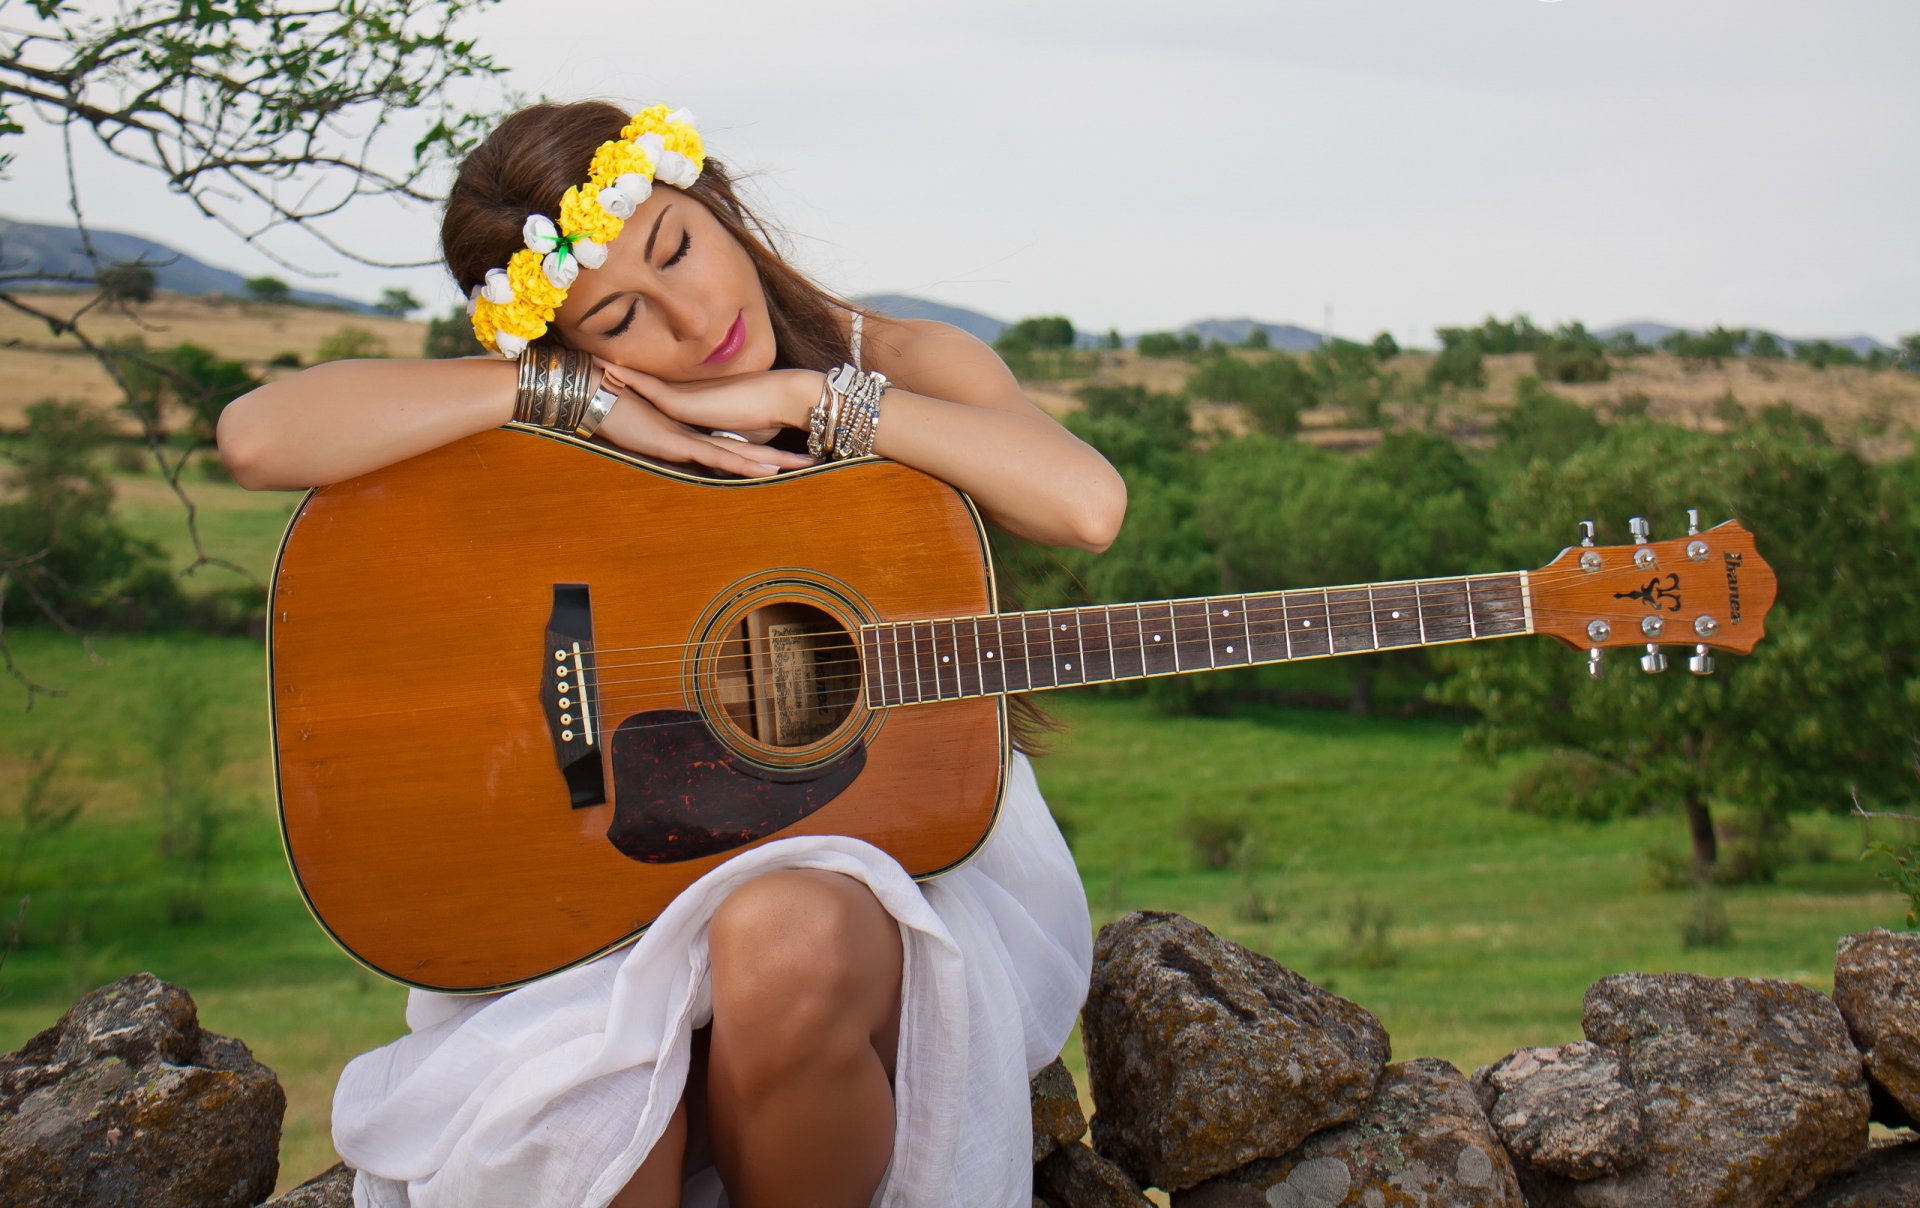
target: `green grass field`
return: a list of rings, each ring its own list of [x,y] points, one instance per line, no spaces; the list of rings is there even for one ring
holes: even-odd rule
[[[1517,815],[1502,804],[1517,763],[1494,769],[1462,762],[1458,722],[1263,708],[1225,719],[1163,718],[1135,700],[1055,696],[1051,707],[1070,726],[1038,769],[1077,854],[1097,924],[1132,909],[1176,910],[1268,954],[1376,1012],[1392,1033],[1397,1056],[1440,1055],[1470,1069],[1515,1047],[1577,1038],[1582,990],[1604,974],[1633,969],[1783,977],[1826,988],[1838,935],[1901,919],[1896,896],[1855,858],[1864,836],[1844,817],[1797,820],[1797,846],[1818,857],[1789,866],[1774,883],[1719,891],[1733,938],[1720,948],[1683,948],[1680,924],[1694,908],[1693,896],[1650,887],[1646,851],[1683,841],[1677,817],[1636,818],[1598,826]],[[281,1185],[290,1186],[333,1161],[326,1124],[332,1083],[344,1060],[399,1033],[404,994],[341,956],[304,911],[280,852],[272,798],[262,649],[248,640],[172,635],[99,638],[91,656],[78,642],[46,631],[11,631],[15,654],[35,677],[66,691],[22,713],[23,693],[0,705],[0,920],[27,894],[24,936],[0,969],[0,1048],[15,1048],[90,987],[144,968],[191,990],[206,1028],[243,1038],[281,1077],[290,1094]],[[194,763],[159,750],[165,743],[207,754],[216,843],[198,919],[192,862],[163,854],[162,772]],[[293,499],[197,485],[194,493],[263,577]],[[66,749],[49,794],[80,809],[66,829],[46,835],[25,824],[22,799],[35,758],[60,743]],[[1201,821],[1250,834],[1241,868],[1205,869],[1189,836]],[[163,498],[151,491],[122,495],[133,524],[178,548]]]

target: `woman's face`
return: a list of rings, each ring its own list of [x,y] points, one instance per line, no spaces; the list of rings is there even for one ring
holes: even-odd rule
[[[598,269],[582,270],[556,315],[556,325],[569,344],[621,366],[674,382],[696,381],[770,369],[775,358],[775,342],[763,289],[748,254],[701,202],[676,189],[657,185],[608,246],[607,261]]]

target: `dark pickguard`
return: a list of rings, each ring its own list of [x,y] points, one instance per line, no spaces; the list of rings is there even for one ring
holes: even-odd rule
[[[864,766],[864,749],[856,746],[833,763],[804,773],[805,778],[772,779],[743,764],[711,734],[700,715],[684,711],[658,711],[631,716],[620,725],[612,740],[611,757],[615,787],[615,812],[607,837],[620,853],[647,864],[673,863],[729,851],[790,826],[832,801],[857,778]]]

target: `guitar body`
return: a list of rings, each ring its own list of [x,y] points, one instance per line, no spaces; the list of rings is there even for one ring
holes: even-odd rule
[[[994,613],[994,589],[983,529],[970,503],[954,489],[895,463],[862,460],[754,482],[701,479],[563,436],[502,428],[311,494],[290,525],[276,568],[270,626],[273,734],[284,844],[297,882],[315,917],[351,955],[374,970],[416,987],[464,993],[505,989],[604,953],[642,932],[677,893],[734,852],[784,836],[853,834],[885,850],[918,878],[962,864],[990,833],[1003,791],[1008,743],[1004,705],[991,695],[903,709],[868,709],[850,634],[869,622]],[[751,650],[764,678],[746,674]]]

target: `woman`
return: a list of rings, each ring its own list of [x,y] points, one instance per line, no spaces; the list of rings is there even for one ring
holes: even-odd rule
[[[1089,949],[1084,895],[1023,759],[1016,760],[997,832],[968,866],[919,887],[879,851],[850,838],[790,838],[735,857],[685,892],[633,947],[502,996],[464,999],[414,992],[407,1037],[348,1065],[335,1100],[335,1144],[358,1170],[357,1203],[669,1205],[729,1201],[732,1205],[1027,1204],[1027,1079],[1066,1039],[1085,986]],[[1034,407],[990,349],[946,325],[863,316],[805,280],[773,251],[683,112],[590,103],[536,106],[510,117],[460,168],[441,232],[447,266],[472,299],[476,336],[504,358],[330,363],[261,388],[230,405],[219,422],[220,452],[237,480],[254,490],[304,488],[343,480],[516,419],[572,429],[650,457],[755,478],[871,450],[964,489],[993,523],[1030,540],[1100,550],[1112,540],[1126,506],[1123,483],[1103,458]]]

